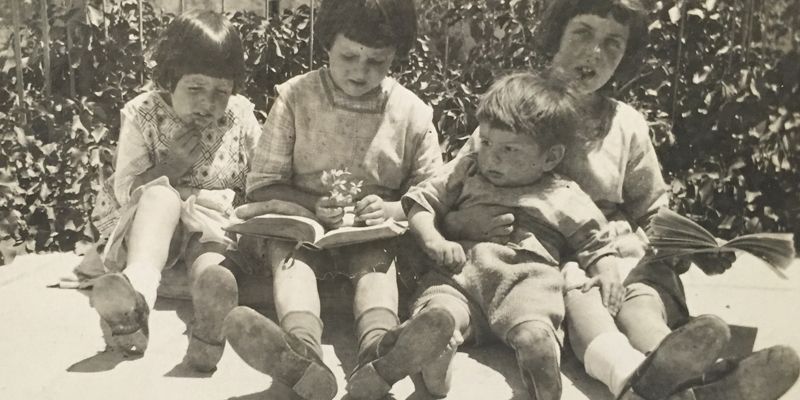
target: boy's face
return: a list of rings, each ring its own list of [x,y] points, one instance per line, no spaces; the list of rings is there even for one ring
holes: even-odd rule
[[[504,187],[529,185],[539,180],[544,173],[553,169],[558,163],[563,155],[563,146],[557,145],[547,149],[541,148],[533,137],[527,134],[518,134],[512,131],[495,127],[488,123],[481,122],[479,131],[480,137],[478,145],[478,163],[480,173],[494,185]]]
[[[394,47],[374,48],[368,47],[347,38],[341,34],[337,34],[328,52],[330,72],[334,82],[342,91],[351,96],[360,96],[378,87],[387,75],[394,59],[396,51]]]
[[[554,67],[562,72],[575,83],[577,90],[585,94],[592,93],[604,86],[612,77],[625,53],[629,35],[629,27],[618,22],[610,15],[606,17],[589,14],[581,14],[570,19],[565,28],[560,43],[558,52],[554,55],[552,63]]]
[[[212,77],[201,74],[185,74],[179,79],[171,96],[171,105],[178,116],[184,123],[200,127],[204,127],[221,118],[224,114],[229,99],[232,94],[234,85],[232,80]]]

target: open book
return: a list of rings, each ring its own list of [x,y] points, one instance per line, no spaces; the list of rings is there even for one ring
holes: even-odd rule
[[[661,208],[651,222],[651,230],[648,234],[651,244],[658,252],[654,259],[663,259],[678,256],[684,256],[702,253],[714,253],[734,251],[744,251],[764,260],[776,274],[783,278],[787,277],[781,270],[786,268],[794,261],[795,253],[792,233],[758,233],[739,236],[729,241],[719,243],[713,235],[697,223],[670,210]]]
[[[378,225],[357,227],[343,227],[327,231],[319,222],[311,218],[301,216],[272,214],[266,214],[252,217],[239,223],[235,223],[225,228],[226,231],[244,235],[249,235],[267,238],[297,242],[308,248],[316,250],[338,247],[394,237],[403,234],[407,229],[407,223],[389,219]]]

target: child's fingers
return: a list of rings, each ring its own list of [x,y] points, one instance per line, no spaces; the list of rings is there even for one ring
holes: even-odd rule
[[[464,343],[464,339],[462,335],[458,329],[457,328],[454,332],[453,336],[452,340],[453,339],[457,347]]]
[[[600,278],[601,277],[598,276],[591,278],[587,281],[581,285],[581,288],[582,292],[586,293],[587,292],[600,283]]]
[[[357,215],[361,213],[367,213],[376,211],[382,209],[381,198],[375,195],[369,195],[355,203],[354,211]]]
[[[609,307],[611,303],[612,289],[612,285],[608,283],[604,282],[601,282],[601,291],[602,301],[604,306]]]

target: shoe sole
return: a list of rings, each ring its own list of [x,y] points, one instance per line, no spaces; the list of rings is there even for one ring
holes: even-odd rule
[[[741,361],[731,373],[718,380],[692,388],[678,394],[673,398],[704,400],[777,400],[793,386],[800,375],[800,361],[797,354],[793,349],[786,346],[774,346],[754,353]]]
[[[703,315],[692,320],[682,327],[670,333],[640,367],[641,372],[637,371],[639,375],[630,385],[636,394],[646,399],[657,399],[664,398],[675,392],[682,384],[701,375],[712,365],[717,361],[719,355],[730,339],[730,332],[726,323],[717,317],[709,315]]]
[[[519,352],[517,352],[517,359],[522,379],[529,393],[532,400],[556,400],[561,398],[562,392],[561,373],[559,363],[560,359],[560,355],[556,349],[558,345],[554,337],[548,333],[546,337],[550,340],[544,344],[549,348],[546,354],[538,353],[533,364],[527,363],[523,364],[519,357]],[[549,373],[545,373],[545,368],[550,369]],[[535,375],[539,375],[537,380]]]
[[[224,351],[224,339],[222,335],[222,330],[224,319],[238,304],[238,290],[235,278],[231,272],[224,268],[212,266],[203,271],[196,279],[192,288],[192,293],[195,321],[191,331],[186,356],[188,364],[198,371],[205,372],[214,371]]]
[[[141,354],[147,349],[148,337],[140,325],[137,330],[132,330],[132,326],[139,325],[135,318],[138,294],[125,277],[119,273],[105,275],[97,279],[93,287],[91,295],[91,303],[100,316],[101,320],[110,328],[111,335],[105,337],[106,345],[113,349],[119,349],[128,353]]]
[[[321,361],[301,355],[294,351],[287,340],[285,332],[275,323],[250,308],[241,306],[233,309],[225,319],[223,326],[223,334],[231,346],[244,361],[253,368],[292,388],[295,393],[308,400],[330,400],[337,394],[337,383],[334,375]],[[302,373],[294,374],[288,371],[302,371]],[[254,345],[252,350],[248,344]]]
[[[421,371],[423,367],[437,358],[446,347],[452,337],[455,327],[455,320],[446,310],[434,308],[423,312],[409,321],[400,333],[392,349],[385,355],[355,371],[349,379],[347,390],[351,397],[358,399],[378,399],[386,395],[390,388],[390,383],[378,374],[375,365],[380,364],[378,368],[384,371],[388,368],[395,368],[391,373],[394,376],[407,376]]]

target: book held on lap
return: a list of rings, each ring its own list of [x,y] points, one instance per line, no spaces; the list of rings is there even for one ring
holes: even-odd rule
[[[758,233],[742,235],[728,241],[719,242],[711,233],[692,220],[665,208],[661,208],[653,219],[648,234],[651,246],[659,252],[652,260],[657,260],[706,253],[715,253],[737,251],[744,251],[764,260],[773,271],[782,278],[787,278],[781,270],[786,268],[793,262],[795,254],[793,234],[787,233]]]
[[[252,217],[246,220],[228,226],[224,230],[235,233],[273,239],[297,242],[310,249],[319,250],[350,245],[394,237],[401,235],[407,230],[407,223],[389,219],[380,224],[369,226],[347,226],[326,231],[324,227],[317,221],[311,218],[301,216],[272,214],[267,214]]]

